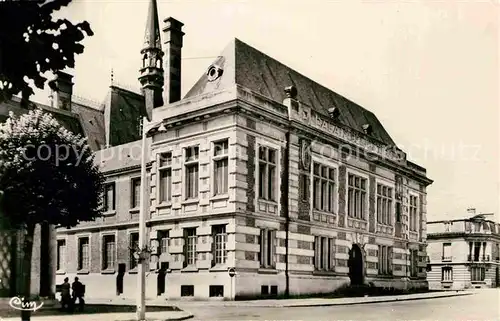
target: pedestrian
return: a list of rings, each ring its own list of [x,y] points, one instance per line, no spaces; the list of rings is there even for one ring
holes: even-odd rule
[[[72,301],[70,293],[70,289],[69,278],[65,277],[64,282],[61,286],[61,306],[63,310],[71,311],[72,309]]]
[[[76,299],[78,299],[79,307],[79,311],[83,311],[85,301],[83,300],[85,290],[84,289],[84,285],[80,282],[78,277],[75,277],[73,284],[72,282],[72,287],[73,293],[72,291],[73,299],[72,301],[74,305],[76,303]]]

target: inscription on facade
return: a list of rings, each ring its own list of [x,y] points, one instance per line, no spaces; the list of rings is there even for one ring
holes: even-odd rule
[[[370,152],[387,159],[399,163],[405,160],[404,153],[390,146],[385,146],[381,144],[377,144],[370,142],[354,132],[344,129],[329,122],[318,114],[315,114],[310,120],[309,124],[316,128],[327,132],[342,140],[355,145],[367,152]]]

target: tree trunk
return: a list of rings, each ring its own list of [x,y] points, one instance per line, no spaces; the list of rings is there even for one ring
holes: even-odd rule
[[[26,227],[25,234],[23,240],[23,256],[21,268],[21,278],[22,282],[21,295],[23,302],[30,302],[31,294],[31,265],[33,246],[33,241],[35,229],[35,225],[29,225]],[[27,311],[21,310],[21,321],[30,321],[31,311]]]

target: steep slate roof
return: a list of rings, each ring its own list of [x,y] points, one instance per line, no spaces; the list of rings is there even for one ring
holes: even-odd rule
[[[312,107],[317,112],[328,116],[328,108],[336,107],[340,110],[339,122],[363,133],[363,125],[370,124],[373,130],[371,135],[375,138],[388,145],[394,145],[394,142],[383,126],[374,114],[355,103],[312,80],[252,47],[235,38],[213,63],[223,68],[223,75],[217,80],[213,82],[208,81],[206,75],[202,76],[184,98],[188,98],[213,91],[231,87],[236,84],[263,95],[281,104],[285,97],[284,88],[291,85],[296,86],[298,93],[298,100]]]
[[[54,108],[42,104],[36,103],[32,103],[41,108],[45,111],[52,114],[55,119],[62,125],[67,129],[71,131],[76,134],[85,135],[79,119],[77,114],[72,113]],[[28,112],[29,110],[20,106],[20,99],[14,96],[11,100],[3,102],[0,107],[0,123],[6,120],[10,111],[13,111],[15,115],[21,115]]]

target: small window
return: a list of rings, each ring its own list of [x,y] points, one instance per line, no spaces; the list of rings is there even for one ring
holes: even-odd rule
[[[131,197],[131,208],[135,208],[139,207],[140,203],[141,191],[141,179],[139,178],[133,178],[131,181],[132,194]]]
[[[194,296],[194,285],[181,285],[181,297],[185,297]]]
[[[269,293],[269,287],[266,285],[262,285],[261,288],[261,295],[268,295]]]
[[[278,287],[277,285],[273,285],[269,288],[271,288],[271,290],[270,294],[274,296],[277,296],[278,294]]]
[[[221,285],[210,285],[209,290],[209,296],[212,297],[224,297],[224,287]]]

